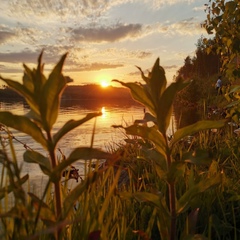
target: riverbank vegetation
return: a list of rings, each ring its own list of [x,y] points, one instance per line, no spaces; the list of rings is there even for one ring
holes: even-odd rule
[[[62,68],[67,55],[63,55],[47,79],[43,73],[42,54],[39,56],[37,68],[32,70],[24,65],[23,83],[1,78],[8,86],[22,96],[30,107],[29,113],[23,117],[9,112],[0,112],[1,132],[6,133],[0,136],[1,147],[0,154],[1,173],[0,186],[0,215],[1,219],[0,234],[3,239],[152,239],[240,239],[240,212],[239,151],[239,96],[238,75],[239,65],[231,72],[227,69],[231,66],[222,60],[221,47],[218,49],[218,41],[209,41],[205,47],[206,40],[201,41],[196,59],[187,58],[175,81],[167,86],[166,76],[158,58],[147,76],[138,68],[145,84],[114,80],[128,89],[133,99],[143,105],[147,111],[144,118],[130,126],[113,126],[123,129],[126,134],[126,143],[107,152],[91,147],[80,147],[73,150],[68,156],[58,155],[58,143],[69,131],[102,114],[97,112],[88,114],[83,119],[67,121],[58,132],[53,131],[58,114],[61,98],[67,83],[62,73]],[[43,147],[45,152],[37,152],[25,146],[24,161],[30,164],[37,164],[48,180],[41,194],[30,190],[31,180],[29,175],[21,176],[21,169],[16,158],[12,136],[8,129],[12,128],[27,134]],[[200,120],[180,127],[169,136],[167,132],[174,107],[180,102],[190,108],[200,109]],[[62,183],[62,172],[66,174],[74,163],[79,160],[86,160],[85,176],[75,187],[70,189],[67,180]],[[215,1],[217,5],[209,5],[209,13],[217,14],[222,13],[235,14],[235,9],[239,9],[238,1],[229,1],[223,10],[221,1]],[[223,75],[228,71],[224,78],[231,83],[225,87],[222,95],[217,95],[211,83],[218,74]],[[208,49],[213,50],[211,61],[216,61],[216,68],[200,71],[200,65],[208,61]],[[224,21],[215,25],[215,18],[209,17],[205,24],[206,29],[218,28]],[[237,49],[233,45],[228,59],[237,60],[231,55]],[[240,13],[233,19],[239,21]],[[177,119],[181,123],[181,116]],[[94,142],[94,128],[92,140]],[[232,73],[232,78],[227,77]]]

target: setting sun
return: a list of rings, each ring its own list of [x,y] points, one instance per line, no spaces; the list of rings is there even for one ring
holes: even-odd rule
[[[100,82],[101,86],[101,87],[105,88],[109,86],[109,83],[105,80],[103,80]]]

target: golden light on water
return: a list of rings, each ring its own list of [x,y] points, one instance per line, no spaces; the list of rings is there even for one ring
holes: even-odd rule
[[[105,107],[102,107],[101,111],[102,113],[102,117],[105,118],[106,116],[106,112]]]

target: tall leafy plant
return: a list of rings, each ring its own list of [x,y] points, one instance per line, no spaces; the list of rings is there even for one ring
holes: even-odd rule
[[[43,73],[42,53],[39,55],[37,68],[31,69],[24,64],[24,75],[21,83],[6,78],[0,77],[8,86],[24,97],[31,110],[24,116],[17,115],[7,111],[0,111],[0,123],[8,127],[13,128],[32,137],[38,143],[47,151],[49,157],[47,157],[41,152],[37,152],[33,150],[26,150],[24,154],[24,160],[25,162],[38,164],[44,174],[48,176],[49,180],[41,200],[32,194],[29,194],[38,210],[38,212],[35,223],[42,217],[45,224],[50,227],[49,222],[54,225],[54,236],[58,239],[61,234],[62,228],[67,224],[66,221],[73,208],[75,202],[88,186],[91,182],[96,180],[96,176],[88,177],[83,184],[79,184],[65,199],[62,199],[60,182],[63,170],[79,159],[87,160],[92,159],[106,159],[110,157],[110,154],[90,147],[75,148],[65,160],[59,163],[56,157],[56,150],[58,142],[69,132],[84,123],[102,114],[100,113],[90,113],[83,118],[78,120],[70,120],[63,125],[54,135],[52,130],[57,118],[60,105],[61,95],[65,88],[67,83],[62,71],[63,65],[66,58],[67,54],[63,55],[57,64],[47,78]],[[55,208],[53,211],[44,204],[44,196],[52,183],[54,187]]]
[[[201,121],[178,130],[174,134],[170,140],[167,133],[172,115],[173,101],[177,93],[183,89],[189,83],[180,78],[175,82],[171,83],[167,88],[167,83],[164,70],[159,64],[159,59],[157,59],[149,75],[145,76],[143,72],[139,67],[144,84],[133,82],[126,83],[118,80],[113,80],[118,82],[129,89],[134,99],[144,105],[150,111],[145,114],[144,123],[153,122],[151,126],[136,124],[124,128],[127,134],[138,136],[152,143],[154,148],[148,153],[150,158],[153,151],[159,156],[155,164],[155,168],[159,178],[166,183],[168,195],[156,194],[145,192],[140,192],[134,193],[130,196],[142,201],[146,201],[150,203],[158,209],[159,225],[160,232],[162,239],[169,239],[173,240],[177,238],[177,218],[183,213],[189,210],[191,201],[195,196],[221,183],[221,173],[195,183],[192,178],[189,187],[182,195],[177,196],[176,191],[176,187],[178,178],[183,175],[184,170],[186,163],[194,164],[204,162],[206,156],[186,154],[179,160],[175,159],[173,154],[175,145],[184,138],[197,132],[213,128],[220,128],[224,126],[225,120],[217,121]]]

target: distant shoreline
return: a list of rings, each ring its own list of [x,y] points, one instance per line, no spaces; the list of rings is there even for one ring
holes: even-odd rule
[[[66,87],[62,95],[61,100],[62,101],[67,101],[69,100],[78,102],[82,101],[95,100],[107,102],[111,101],[118,102],[116,101],[123,102],[131,102],[137,104],[139,104],[137,102],[132,99],[130,92],[127,88],[119,87],[114,87],[110,86],[106,88],[101,87],[100,85],[92,84],[93,85],[71,86],[71,85]],[[25,99],[19,94],[8,87],[4,89],[0,89],[0,101],[3,102],[14,102],[25,101]]]
[[[62,99],[95,99],[100,98],[104,99],[115,98],[131,98],[130,92],[126,88],[122,88],[114,87],[110,86],[106,88],[104,88],[99,85],[91,84],[93,85],[72,86],[67,86],[64,91],[62,95]],[[7,87],[3,89],[0,89],[0,100],[5,99],[19,100],[23,100],[24,99],[21,95],[14,91],[10,88]]]

